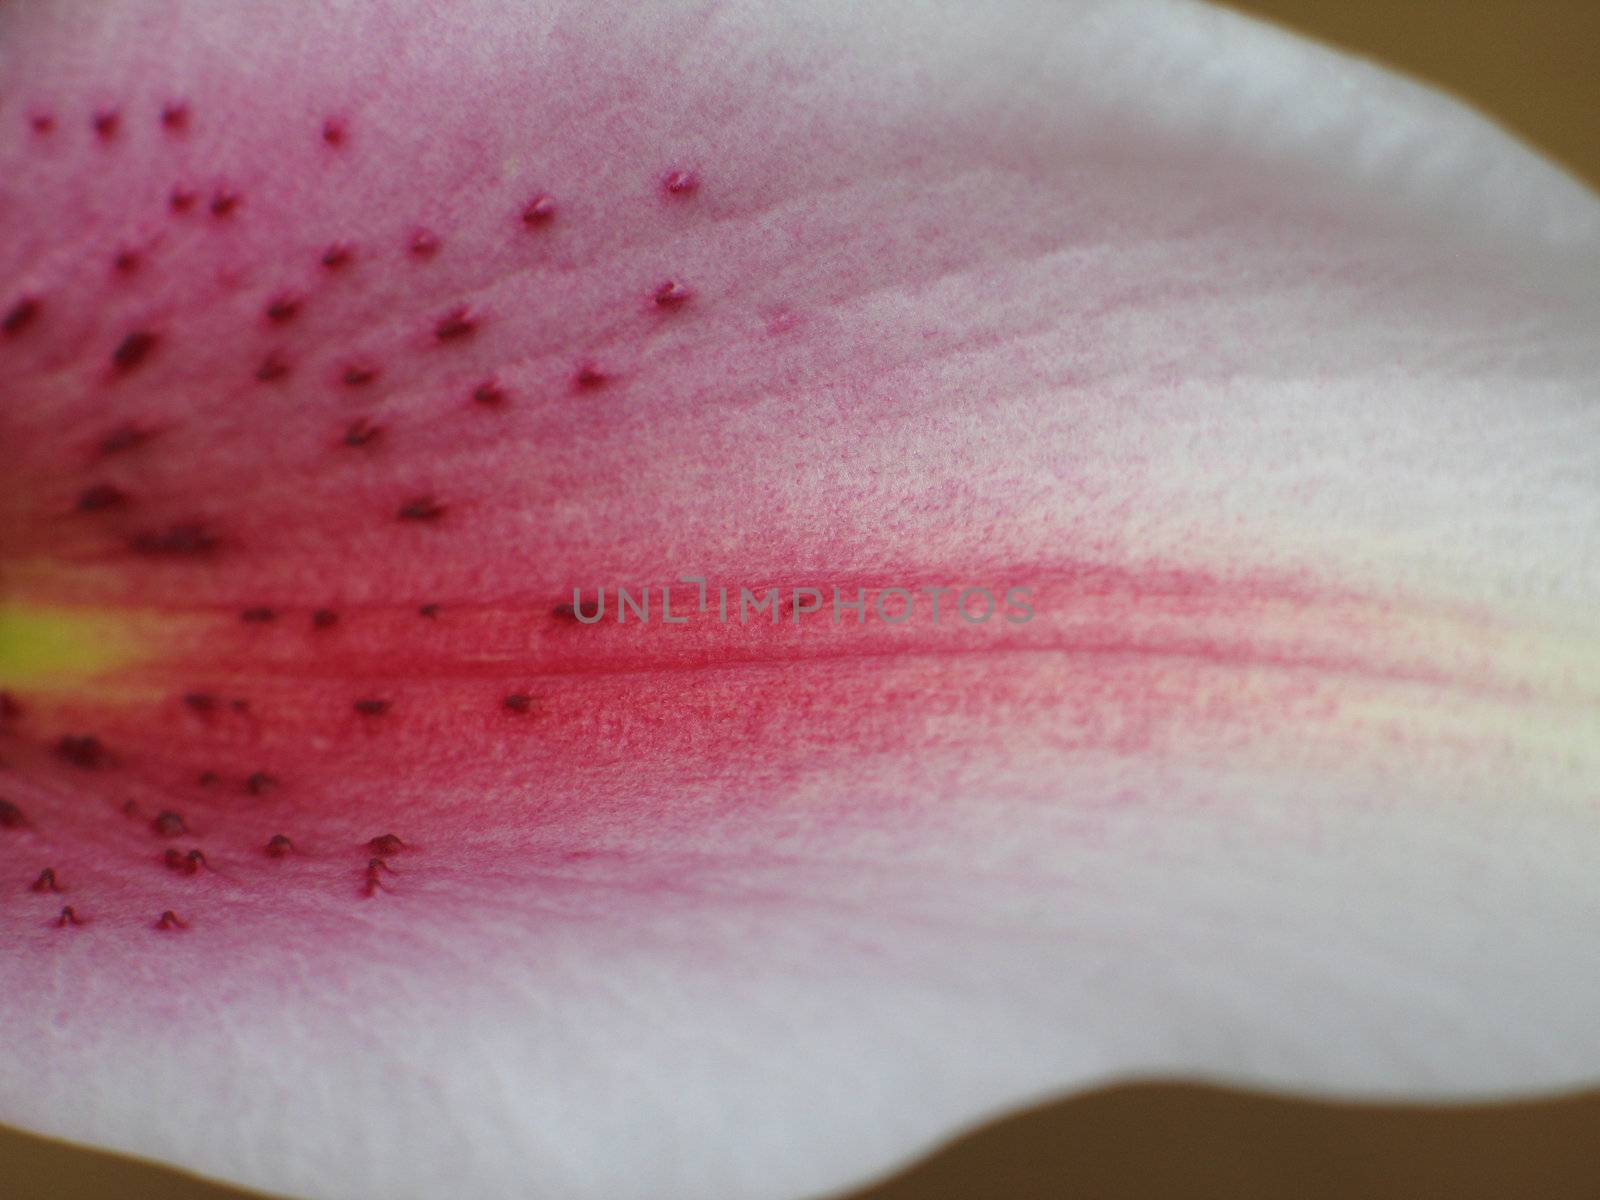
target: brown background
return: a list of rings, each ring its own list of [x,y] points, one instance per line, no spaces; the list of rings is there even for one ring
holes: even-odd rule
[[[1600,1093],[1532,1104],[1455,1108],[1326,1105],[1182,1084],[1147,1083],[1104,1090],[1012,1117],[977,1132],[852,1200],[1037,1200],[1070,1196],[1096,1200],[1210,1200],[1390,1198],[1397,1200],[1600,1200]],[[1600,181],[1600,0],[1234,0],[1234,6],[1388,62],[1462,95],[1594,183]],[[236,1200],[247,1195],[138,1162],[51,1143],[0,1128],[0,1197],[18,1200]]]

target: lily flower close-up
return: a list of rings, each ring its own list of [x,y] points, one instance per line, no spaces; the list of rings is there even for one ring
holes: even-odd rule
[[[1419,84],[1200,0],[259,0],[5,0],[0,29],[0,1123],[300,1200],[803,1200],[861,1186],[994,1115],[1117,1080],[1176,1076],[1342,1098],[1447,1101],[1554,1094],[1600,1076],[1600,197],[1479,114]]]

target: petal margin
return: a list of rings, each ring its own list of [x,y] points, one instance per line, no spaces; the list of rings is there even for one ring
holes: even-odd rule
[[[1222,12],[1147,3],[706,5],[16,6],[0,12],[0,307],[0,427],[12,471],[0,494],[0,634],[8,635],[3,789],[0,1119],[302,1197],[433,1196],[468,1179],[485,1195],[786,1197],[844,1185],[1001,1106],[1115,1076],[1186,1072],[1329,1091],[1433,1097],[1569,1086],[1600,1070],[1597,550],[1600,204],[1574,183],[1445,100]],[[580,626],[559,608],[574,584],[664,585],[687,573],[749,587],[1028,586],[1036,616],[1026,624]]]

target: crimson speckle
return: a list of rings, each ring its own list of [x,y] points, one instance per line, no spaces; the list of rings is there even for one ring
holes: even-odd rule
[[[89,487],[80,492],[75,503],[76,510],[80,512],[96,512],[123,506],[128,502],[128,494],[121,489],[111,484],[98,484]]]
[[[431,603],[420,606],[418,610],[420,616],[430,619],[434,619],[438,616],[440,609],[440,605]]]
[[[240,619],[246,623],[262,624],[271,622],[276,619],[277,614],[275,610],[269,607],[259,606],[243,609],[240,614]]]
[[[187,923],[176,915],[172,910],[165,910],[155,924],[155,928],[162,931],[170,931],[187,929]]]
[[[217,549],[218,539],[204,525],[197,523],[179,523],[162,530],[140,532],[130,539],[129,545],[136,553],[158,557],[199,557],[208,555]]]
[[[188,832],[188,828],[181,814],[173,810],[164,810],[151,820],[150,826],[153,832],[164,837],[171,837],[180,836]]]
[[[13,303],[0,320],[0,331],[7,335],[19,334],[36,320],[40,310],[40,303],[34,297],[21,297]]]
[[[115,110],[107,109],[96,112],[92,119],[92,124],[95,134],[103,141],[108,141],[114,138],[118,131],[120,123],[120,113]]]
[[[337,612],[327,609],[317,609],[312,614],[312,624],[315,629],[327,629],[338,623],[339,616]]]
[[[379,370],[375,365],[367,363],[355,363],[346,365],[340,376],[341,381],[345,386],[358,387],[368,385],[378,377]]]
[[[113,268],[118,274],[129,275],[137,272],[142,264],[142,257],[136,250],[126,249],[117,253],[113,259]]]
[[[137,425],[129,424],[117,427],[103,437],[98,446],[101,455],[110,455],[138,448],[150,440],[154,435],[151,430]]]
[[[440,240],[437,234],[425,228],[420,228],[413,232],[408,245],[409,253],[415,257],[424,259],[433,257],[440,248]]]
[[[583,363],[575,371],[572,378],[574,386],[580,390],[593,390],[602,387],[608,380],[608,376],[596,365],[592,363]]]
[[[189,212],[194,206],[198,198],[198,193],[191,189],[180,187],[175,187],[169,192],[168,205],[174,213],[181,214]]]
[[[22,707],[9,692],[0,691],[0,722],[8,722],[16,720],[22,716]]]
[[[430,497],[420,497],[400,505],[397,516],[402,520],[423,522],[436,520],[443,516],[447,509]]]
[[[212,214],[219,218],[225,218],[231,216],[241,203],[241,195],[232,189],[220,188],[213,193],[209,206]]]
[[[455,341],[471,336],[477,328],[477,320],[466,307],[458,307],[451,310],[439,319],[435,326],[434,335],[440,341]]]
[[[672,280],[668,280],[661,283],[654,291],[653,298],[657,306],[669,309],[679,307],[689,300],[692,294],[689,289],[680,283]]]
[[[168,848],[165,852],[163,862],[170,871],[187,875],[194,875],[208,865],[204,853],[198,849],[192,849],[186,853],[174,848]]]
[[[347,266],[352,260],[354,252],[353,247],[345,243],[335,243],[328,246],[324,251],[320,260],[322,265],[329,270],[338,270]]]
[[[84,769],[97,769],[105,764],[107,757],[104,745],[93,735],[64,735],[57,741],[55,749],[57,756],[67,762]]]
[[[400,852],[405,846],[404,841],[392,833],[387,833],[374,837],[368,841],[367,848],[371,854],[379,856],[387,856]]]
[[[392,702],[386,699],[372,698],[361,698],[353,702],[353,707],[356,712],[364,716],[381,716],[388,712],[391,707]]]
[[[506,396],[506,392],[502,385],[494,380],[485,380],[476,386],[471,397],[475,403],[487,407],[497,407],[504,403]]]
[[[523,208],[521,218],[524,225],[531,228],[547,224],[553,219],[556,213],[556,203],[550,195],[542,193],[533,197]]]
[[[303,302],[299,296],[284,294],[276,297],[269,302],[264,310],[266,318],[273,323],[282,324],[292,320],[299,312]]]
[[[525,714],[531,711],[533,704],[533,698],[525,693],[513,693],[504,697],[501,704],[507,711],[517,714]]]
[[[352,447],[360,447],[368,445],[378,438],[382,431],[381,427],[374,424],[366,418],[358,418],[349,425],[342,439],[343,446]]]
[[[11,801],[0,799],[0,829],[20,829],[27,825],[26,819],[20,808]]]
[[[246,778],[244,786],[246,791],[252,795],[262,795],[274,789],[278,782],[275,777],[264,771],[256,771]]]
[[[36,893],[61,893],[63,889],[53,868],[44,868],[30,886],[30,890]]]
[[[186,103],[179,101],[174,101],[164,105],[161,111],[160,120],[163,127],[171,133],[180,133],[187,130],[189,119],[189,110]]]
[[[348,127],[342,119],[335,117],[330,117],[324,120],[321,133],[322,139],[328,146],[339,147],[346,143],[348,135]]]
[[[79,926],[84,924],[83,919],[78,915],[73,906],[69,905],[63,907],[55,922],[58,927]]]
[[[675,196],[687,196],[698,190],[699,181],[693,172],[682,170],[673,170],[662,178],[662,188],[667,194]]]
[[[30,118],[30,126],[34,133],[40,135],[48,135],[54,131],[56,122],[54,116],[48,113],[35,113]]]
[[[287,856],[293,849],[293,843],[288,837],[282,834],[276,834],[269,839],[264,849],[268,857],[279,858]]]
[[[122,372],[130,371],[145,362],[156,346],[158,340],[155,334],[146,330],[135,330],[125,335],[112,352],[112,362],[115,368]]]
[[[196,785],[203,787],[209,787],[216,783],[218,779],[216,772],[209,770],[201,772],[196,778]]]
[[[208,693],[192,692],[185,694],[182,698],[184,704],[197,713],[208,714],[214,711],[217,705],[216,697]]]
[[[255,372],[255,379],[260,382],[274,382],[287,376],[289,372],[289,365],[280,355],[273,353],[266,356],[258,366]]]

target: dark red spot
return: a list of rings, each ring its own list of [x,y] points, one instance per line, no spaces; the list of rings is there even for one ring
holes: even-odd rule
[[[130,540],[130,546],[135,552],[151,556],[174,557],[198,557],[208,555],[218,547],[218,539],[199,523],[181,523],[170,526],[164,530],[143,532],[136,535]]]
[[[662,188],[667,194],[675,196],[688,196],[697,191],[699,186],[699,181],[693,172],[682,170],[673,170],[662,178]]]
[[[120,123],[120,114],[115,110],[107,109],[96,112],[92,119],[92,126],[97,137],[103,141],[108,141],[116,136]]]
[[[584,363],[577,368],[573,376],[573,385],[580,390],[594,390],[604,386],[609,377],[596,365],[592,363]]]
[[[243,698],[235,698],[229,701],[230,707],[236,712],[243,713],[247,712],[249,707],[249,701]]]
[[[22,715],[22,707],[9,692],[0,691],[0,722],[8,723],[19,719]]]
[[[679,307],[689,300],[692,294],[689,289],[680,283],[667,279],[656,288],[653,296],[655,304],[661,308],[670,309]]]
[[[198,849],[192,849],[186,853],[174,848],[168,848],[164,855],[164,864],[170,871],[192,876],[208,865],[204,853]]]
[[[194,190],[182,187],[174,187],[169,194],[168,202],[171,209],[174,213],[181,214],[189,212],[194,206],[198,198],[198,193]]]
[[[218,779],[216,772],[209,770],[201,772],[196,778],[197,785],[204,787],[209,787],[216,783]]]
[[[503,697],[502,704],[507,711],[517,714],[527,714],[533,708],[533,697],[525,693],[514,693]]]
[[[271,382],[284,378],[289,372],[288,363],[279,355],[275,353],[269,353],[262,361],[255,371],[255,378],[261,382]]]
[[[576,624],[580,623],[578,617],[577,609],[571,604],[562,603],[554,606],[551,610],[551,616],[559,622]]]
[[[258,606],[242,610],[240,614],[241,620],[247,623],[263,624],[275,620],[277,614],[275,610],[269,607]]]
[[[293,844],[287,836],[280,834],[276,834],[267,841],[264,852],[270,857],[281,858],[286,856],[293,851]]]
[[[53,115],[46,113],[36,113],[30,116],[30,125],[35,134],[42,135],[48,135],[54,131],[56,122]]]
[[[75,505],[77,511],[86,513],[101,511],[122,506],[128,501],[128,496],[122,489],[109,484],[98,484],[89,487],[80,492]]]
[[[438,320],[434,330],[435,337],[442,342],[461,340],[471,336],[477,329],[477,321],[464,306],[453,309]]]
[[[40,310],[39,302],[31,297],[21,297],[13,303],[0,320],[0,330],[7,335],[14,335],[20,333],[35,321]]]
[[[256,771],[245,779],[245,789],[249,794],[259,796],[267,793],[275,788],[278,782],[275,777],[263,771]]]
[[[101,455],[110,455],[141,447],[154,436],[154,431],[135,425],[128,424],[118,427],[102,438],[98,448]]]
[[[354,363],[346,366],[341,375],[341,381],[345,386],[356,387],[368,385],[378,377],[379,370],[375,365],[368,363]]]
[[[227,188],[220,188],[213,193],[209,206],[212,214],[219,218],[226,218],[232,215],[241,203],[241,197],[238,192]]]
[[[388,712],[392,702],[388,700],[376,698],[361,698],[353,702],[354,711],[364,716],[380,716]]]
[[[323,123],[321,137],[328,146],[338,147],[344,145],[348,136],[348,129],[346,124],[342,119],[335,117],[328,117]]]
[[[345,243],[333,243],[325,249],[320,260],[322,265],[329,270],[338,270],[343,268],[351,262],[354,252],[352,247]]]
[[[30,890],[36,893],[61,893],[63,889],[53,868],[44,868],[30,886]]]
[[[387,856],[400,852],[407,845],[398,836],[391,833],[388,833],[371,838],[367,844],[367,848],[371,854],[378,856]]]
[[[358,418],[347,428],[342,440],[343,444],[348,447],[360,447],[368,445],[380,436],[382,429],[365,418]]]
[[[264,311],[268,320],[274,323],[281,324],[290,321],[299,313],[303,301],[299,296],[285,294],[276,297],[268,303]]]
[[[172,810],[162,810],[150,823],[151,830],[162,837],[172,837],[181,836],[189,831],[182,815]]]
[[[440,238],[433,232],[425,228],[418,228],[411,236],[408,247],[410,254],[418,258],[425,259],[433,257],[440,248]]]
[[[26,819],[20,808],[8,800],[0,799],[0,829],[17,829],[24,828],[27,823]]]
[[[116,369],[123,372],[131,371],[146,360],[157,344],[157,336],[151,332],[143,330],[137,330],[127,333],[112,352],[112,363]]]
[[[328,609],[317,609],[312,614],[312,626],[317,629],[327,629],[337,624],[339,617],[338,613]]]
[[[473,392],[472,398],[475,403],[488,407],[496,407],[502,405],[506,398],[506,391],[498,381],[492,380],[487,380],[477,385]]]
[[[120,275],[130,275],[136,272],[142,264],[142,257],[136,250],[125,249],[118,252],[113,259],[113,269]]]
[[[552,196],[541,192],[529,200],[522,211],[521,218],[524,225],[531,228],[548,224],[556,215],[556,205]]]
[[[434,521],[443,516],[446,509],[431,497],[419,497],[403,504],[398,511],[398,519],[410,521]]]
[[[165,910],[155,924],[155,928],[162,931],[182,930],[188,928],[187,923],[180,918],[171,910]]]
[[[106,764],[107,756],[106,749],[99,739],[91,735],[63,735],[56,743],[55,750],[58,757],[71,764],[84,769],[96,769]]]
[[[432,619],[437,617],[441,607],[433,602],[419,607],[418,612],[422,617]]]
[[[80,926],[85,923],[76,912],[73,906],[69,905],[63,907],[55,923],[57,927]]]
[[[185,102],[169,102],[162,107],[160,118],[162,126],[171,133],[181,133],[187,130],[189,119],[189,108]]]

